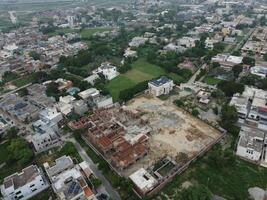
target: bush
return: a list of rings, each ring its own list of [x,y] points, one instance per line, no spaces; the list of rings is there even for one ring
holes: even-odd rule
[[[199,115],[199,111],[197,109],[193,109],[192,111],[192,115],[196,117]]]

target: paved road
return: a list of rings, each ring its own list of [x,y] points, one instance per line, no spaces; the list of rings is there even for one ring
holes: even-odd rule
[[[231,54],[236,51],[237,51],[242,48],[245,43],[250,37],[255,30],[255,28],[254,28],[250,30],[246,35],[236,46],[231,52]]]
[[[91,159],[87,154],[86,152],[77,141],[73,138],[68,138],[67,140],[73,143],[75,146],[78,152],[82,159],[88,163],[91,169],[95,175],[97,177],[101,180],[104,187],[110,196],[113,200],[121,200],[121,199],[119,195],[115,189],[111,186],[109,182],[102,173]]]
[[[202,68],[203,70],[206,66],[206,64],[203,64],[195,73],[188,81],[187,83],[190,84],[194,83],[197,76],[201,71]]]

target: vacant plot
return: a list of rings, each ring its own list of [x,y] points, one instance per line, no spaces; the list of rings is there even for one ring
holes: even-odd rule
[[[117,101],[119,96],[119,93],[124,90],[132,87],[141,82],[153,79],[166,74],[166,72],[161,68],[155,65],[149,63],[145,60],[144,59],[140,59],[138,60],[132,64],[132,69],[126,73],[120,75],[111,81],[107,84],[107,88],[111,94],[115,101]]]
[[[203,82],[209,84],[210,85],[214,85],[218,84],[221,80],[210,76],[208,76],[204,78]]]
[[[90,29],[85,29],[81,30],[80,34],[81,34],[82,39],[89,39],[94,33],[108,31],[113,30],[110,28],[88,28]]]
[[[223,167],[211,166],[207,161],[213,150],[210,150],[205,157],[199,160],[195,163],[184,173],[176,177],[172,182],[165,186],[160,195],[164,200],[167,196],[171,199],[178,199],[183,184],[187,181],[193,184],[201,184],[206,186],[212,193],[223,197],[228,200],[235,200],[239,199],[245,200],[249,200],[248,188],[253,187],[260,187],[265,189],[267,185],[267,179],[265,178],[267,175],[267,169],[251,164],[236,157],[236,162],[232,165],[226,166],[222,163]]]
[[[48,34],[49,36],[53,36],[61,34],[74,33],[80,32],[79,31],[79,29],[65,28],[58,28],[60,29],[56,29],[55,31]]]
[[[34,78],[34,72],[33,74],[27,75],[13,81],[11,83],[17,87],[21,87],[30,83],[33,82]]]
[[[148,120],[148,124],[153,130],[149,140],[150,151],[146,157],[128,169],[126,173],[131,173],[142,166],[148,167],[152,163],[166,156],[168,156],[176,160],[177,157],[181,152],[186,154],[188,158],[194,157],[222,135],[217,130],[196,118],[188,114],[171,103],[155,98],[138,97],[129,102],[125,109],[133,110],[137,110],[144,113],[144,117]]]

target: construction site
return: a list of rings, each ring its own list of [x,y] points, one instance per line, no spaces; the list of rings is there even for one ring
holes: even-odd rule
[[[167,157],[171,159],[175,164],[180,166],[187,161],[193,158],[206,148],[212,144],[222,135],[219,131],[177,107],[171,102],[161,100],[157,98],[150,98],[142,96],[133,99],[123,106],[104,109],[95,110],[93,114],[81,120],[85,122],[85,127],[89,130],[84,133],[83,138],[106,159],[117,172],[122,175],[127,177],[136,171],[141,168],[147,169],[152,166],[156,165],[163,159]],[[164,170],[163,175],[168,174]],[[76,124],[82,122],[75,122]]]

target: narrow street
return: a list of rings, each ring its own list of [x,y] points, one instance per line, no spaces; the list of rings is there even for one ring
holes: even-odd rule
[[[110,195],[111,199],[116,200],[121,200],[120,196],[119,195],[115,189],[111,186],[109,182],[98,168],[96,165],[87,154],[86,152],[78,142],[73,138],[69,138],[65,140],[72,142],[75,146],[79,154],[84,161],[86,161],[89,165],[89,166],[95,175],[95,176],[101,180],[104,187],[108,193]]]

